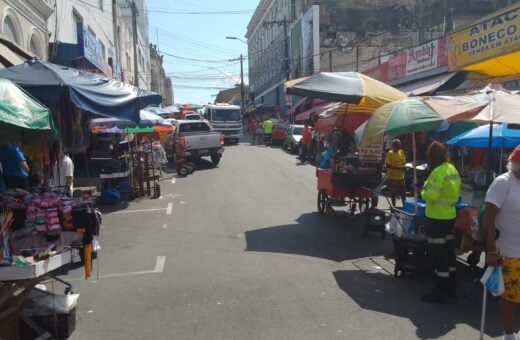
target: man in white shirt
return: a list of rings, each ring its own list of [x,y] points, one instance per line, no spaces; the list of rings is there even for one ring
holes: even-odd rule
[[[71,195],[73,191],[73,182],[74,166],[73,162],[69,156],[62,151],[61,150],[58,159],[58,161],[54,163],[53,170],[53,182],[54,186],[58,187],[62,187],[67,186],[70,190]]]
[[[505,290],[501,297],[501,315],[505,340],[513,340],[518,339],[517,335],[513,334],[517,304],[520,303],[520,216],[519,212],[520,202],[520,145],[514,149],[509,158],[508,172],[497,177],[489,188],[485,200],[484,226],[486,230],[486,263],[490,266],[501,266],[504,280]],[[500,232],[499,237],[495,241],[495,229]]]

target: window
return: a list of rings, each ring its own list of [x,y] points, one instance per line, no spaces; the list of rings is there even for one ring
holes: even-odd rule
[[[103,4],[104,0],[99,0],[99,7],[102,12],[103,10]]]
[[[104,61],[105,59],[106,53],[105,49],[105,45],[100,41],[99,42],[101,46],[103,59]]]
[[[83,21],[83,19],[76,10],[73,9],[72,15],[73,21],[73,31],[74,37],[73,35],[74,42],[78,43],[77,42],[78,32],[77,25],[78,27],[78,23],[82,23]]]
[[[17,31],[15,27],[16,27],[11,17],[7,16],[4,20],[2,31],[3,35],[13,42],[19,44],[19,36]]]
[[[43,45],[41,40],[39,36],[35,33],[31,35],[29,46],[29,51],[40,58],[41,59],[43,59],[43,54],[44,56],[43,49]]]

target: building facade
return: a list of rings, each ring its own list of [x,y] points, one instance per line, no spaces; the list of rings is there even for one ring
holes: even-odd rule
[[[171,82],[168,82],[163,65],[163,56],[159,54],[159,52],[156,45],[150,44],[150,71],[151,73],[150,90],[159,93],[163,98],[162,106],[167,106],[173,104],[173,97],[171,85]]]
[[[247,34],[249,53],[249,82],[251,86],[251,96],[256,106],[269,104],[280,107],[282,112],[291,107],[291,102],[297,103],[300,98],[288,98],[283,92],[283,84],[285,80],[308,76],[321,71],[355,71],[369,73],[380,65],[390,63],[390,79],[385,80],[395,84],[401,84],[417,78],[447,71],[447,64],[427,73],[420,72],[419,65],[411,72],[412,78],[407,78],[405,66],[407,57],[402,52],[416,46],[414,57],[420,55],[422,50],[433,49],[432,42],[437,54],[439,48],[446,48],[446,42],[439,39],[492,12],[519,2],[515,0],[439,0],[425,1],[403,0],[374,0],[368,1],[346,0],[341,1],[313,0],[261,0],[248,26]]]
[[[250,98],[257,108],[264,104],[274,105],[276,111],[286,112],[287,104],[282,84],[289,78],[289,47],[288,32],[291,15],[291,0],[261,0],[248,25],[246,36],[248,44]]]
[[[1,23],[0,28],[1,32],[0,41],[0,60],[1,66],[6,67],[12,66],[20,63],[28,59],[37,58],[43,60],[47,60],[48,43],[47,38],[47,22],[53,11],[52,3],[48,0],[39,0],[35,1],[25,0],[1,0],[0,5]]]

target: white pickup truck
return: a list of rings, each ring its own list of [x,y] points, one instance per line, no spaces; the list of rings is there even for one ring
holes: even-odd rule
[[[175,129],[173,135],[173,143],[184,143],[187,157],[193,160],[205,156],[209,156],[214,165],[218,164],[224,151],[224,136],[218,132],[214,132],[208,122],[201,120],[178,120],[173,123]]]

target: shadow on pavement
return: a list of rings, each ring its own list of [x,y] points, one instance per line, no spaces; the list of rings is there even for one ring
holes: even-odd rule
[[[390,236],[383,241],[377,234],[362,237],[363,222],[362,218],[340,213],[335,218],[327,218],[316,213],[307,213],[300,216],[294,224],[275,226],[245,232],[246,251],[276,253],[309,256],[338,262],[350,261],[358,270],[335,271],[333,275],[339,287],[362,308],[409,319],[416,327],[416,337],[421,338],[437,338],[445,336],[460,324],[467,324],[478,332],[480,328],[480,321],[482,297],[482,286],[475,282],[477,274],[466,265],[459,263],[459,295],[457,300],[453,300],[444,305],[427,304],[420,301],[420,296],[430,290],[432,284],[430,280],[420,281],[411,277],[393,278],[393,246]],[[489,296],[488,301],[486,328],[486,335],[496,337],[502,334],[499,314],[498,299]]]
[[[409,319],[416,327],[416,337],[424,339],[431,339],[445,336],[460,324],[467,324],[479,333],[482,303],[482,290],[481,285],[465,278],[461,280],[458,299],[442,305],[428,304],[420,301],[420,296],[426,292],[431,286],[430,282],[420,283],[416,280],[406,279],[396,279],[382,272],[371,272],[355,270],[345,270],[332,273],[339,287],[363,309],[374,311]],[[488,297],[485,333],[489,336],[496,337],[502,335],[498,303],[498,298]]]
[[[351,217],[346,214],[339,214],[333,218],[327,218],[316,213],[307,213],[302,215],[296,220],[297,224],[284,225],[249,231],[245,233],[247,251],[280,253],[310,256],[340,262],[364,257],[388,254],[392,252],[392,244],[388,241],[381,241],[379,237],[375,238],[370,237],[362,238],[363,219],[356,217]]]

